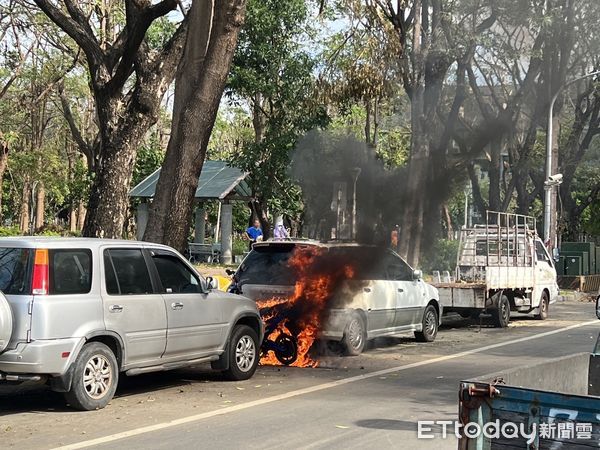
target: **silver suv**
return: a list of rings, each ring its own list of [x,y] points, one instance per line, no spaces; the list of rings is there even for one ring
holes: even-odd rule
[[[207,362],[233,380],[249,379],[254,373],[258,363],[263,324],[255,303],[247,298],[214,290],[213,279],[203,279],[183,257],[170,247],[142,242],[92,239],[19,237],[0,239],[0,289],[5,295],[0,294],[0,383],[47,382],[52,389],[64,393],[69,404],[77,409],[90,410],[104,408],[115,394],[120,371],[130,375],[173,369]]]

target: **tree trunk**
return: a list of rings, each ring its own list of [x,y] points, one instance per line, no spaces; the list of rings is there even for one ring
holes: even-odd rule
[[[28,178],[24,181],[21,196],[20,219],[20,226],[19,224],[20,231],[24,234],[29,234],[30,230],[30,210],[31,190],[31,186]]]
[[[77,211],[77,231],[82,231],[85,223],[85,219],[87,214],[87,211],[83,202],[79,202],[78,208]]]
[[[4,143],[0,141],[0,226],[3,218],[2,208],[3,192],[2,185],[3,187],[3,179],[7,166],[8,162],[9,148],[8,144]]]
[[[35,208],[36,210],[35,215],[34,230],[38,230],[43,227],[44,223],[45,199],[46,195],[45,194],[45,189],[43,183],[39,182],[37,186],[36,195],[36,201]]]
[[[489,182],[489,198],[488,202],[490,211],[499,211],[501,208],[500,187],[501,179],[501,143],[497,138],[490,143],[490,159]]]
[[[215,9],[212,0],[195,0],[188,14],[189,27],[183,59],[177,73],[172,131],[164,162],[157,185],[155,197],[150,209],[148,225],[143,240],[165,243],[181,250],[185,249],[191,224],[195,190],[205,157],[207,147],[237,42],[237,37],[244,18],[245,0],[228,0]]]
[[[444,221],[446,225],[446,237],[449,241],[454,239],[454,231],[451,218],[449,209],[447,204],[443,204],[442,207],[442,216]]]
[[[77,211],[74,206],[75,205],[71,205],[69,209],[69,229],[72,233],[77,231]]]

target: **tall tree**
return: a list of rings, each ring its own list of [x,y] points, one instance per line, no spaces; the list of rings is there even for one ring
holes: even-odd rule
[[[311,37],[310,8],[304,0],[250,0],[246,20],[235,57],[228,86],[228,93],[233,102],[243,102],[251,113],[254,136],[252,142],[246,142],[241,151],[233,155],[232,163],[250,174],[249,181],[252,191],[251,207],[253,215],[260,220],[265,237],[269,237],[271,225],[274,215],[285,214],[293,217],[297,216],[300,203],[299,190],[291,183],[288,173],[291,154],[300,135],[311,129],[326,126],[328,119],[325,109],[317,100],[314,73],[316,59],[302,46],[302,41]]]
[[[238,34],[244,19],[246,0],[194,0],[187,16],[189,25],[183,58],[177,70],[171,136],[151,207],[144,240],[165,243],[181,250],[185,249],[192,218],[194,195],[207,150],[208,144],[236,46]]]
[[[34,0],[38,7],[75,42],[84,53],[97,114],[98,137],[93,148],[94,176],[83,233],[87,236],[105,237],[112,238],[121,236],[128,209],[128,192],[137,150],[147,130],[157,119],[160,107],[160,100],[173,80],[176,68],[181,56],[188,24],[186,19],[167,40],[156,47],[147,39],[148,30],[154,22],[176,8],[178,0],[163,0],[157,3],[150,0],[124,0],[124,22],[121,27],[116,18],[120,6],[104,1],[97,5],[85,4],[72,0],[55,1],[51,0]]]

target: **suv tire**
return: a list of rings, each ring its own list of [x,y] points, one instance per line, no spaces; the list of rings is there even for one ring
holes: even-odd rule
[[[353,312],[347,324],[342,341],[346,356],[357,356],[362,353],[366,344],[366,327],[363,319],[357,312]]]
[[[414,332],[414,336],[418,342],[433,342],[437,335],[439,321],[438,314],[435,307],[430,304],[425,309],[423,314],[422,325],[422,331],[418,332]]]
[[[236,325],[233,330],[227,349],[229,353],[229,368],[224,372],[224,376],[231,381],[237,381],[246,380],[252,377],[259,363],[259,352],[258,337],[256,331],[246,325]]]
[[[105,407],[113,397],[118,384],[119,372],[116,357],[109,347],[99,342],[92,342],[84,345],[82,349],[74,363],[71,389],[65,393],[65,399],[73,408],[87,411],[101,409]]]
[[[7,300],[4,295],[0,291],[0,354],[7,348],[12,334],[13,328],[13,320],[11,308]]]

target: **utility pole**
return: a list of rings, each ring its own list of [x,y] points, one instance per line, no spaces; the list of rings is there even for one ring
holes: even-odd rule
[[[546,177],[544,185],[545,194],[544,203],[544,242],[549,249],[552,255],[557,244],[556,227],[556,213],[554,203],[555,187],[559,186],[562,181],[562,175],[553,173],[554,170],[552,166],[553,159],[552,155],[553,139],[553,113],[554,105],[558,97],[563,90],[570,85],[583,79],[600,74],[600,71],[595,71],[566,82],[559,88],[552,98],[549,106],[546,147]]]

